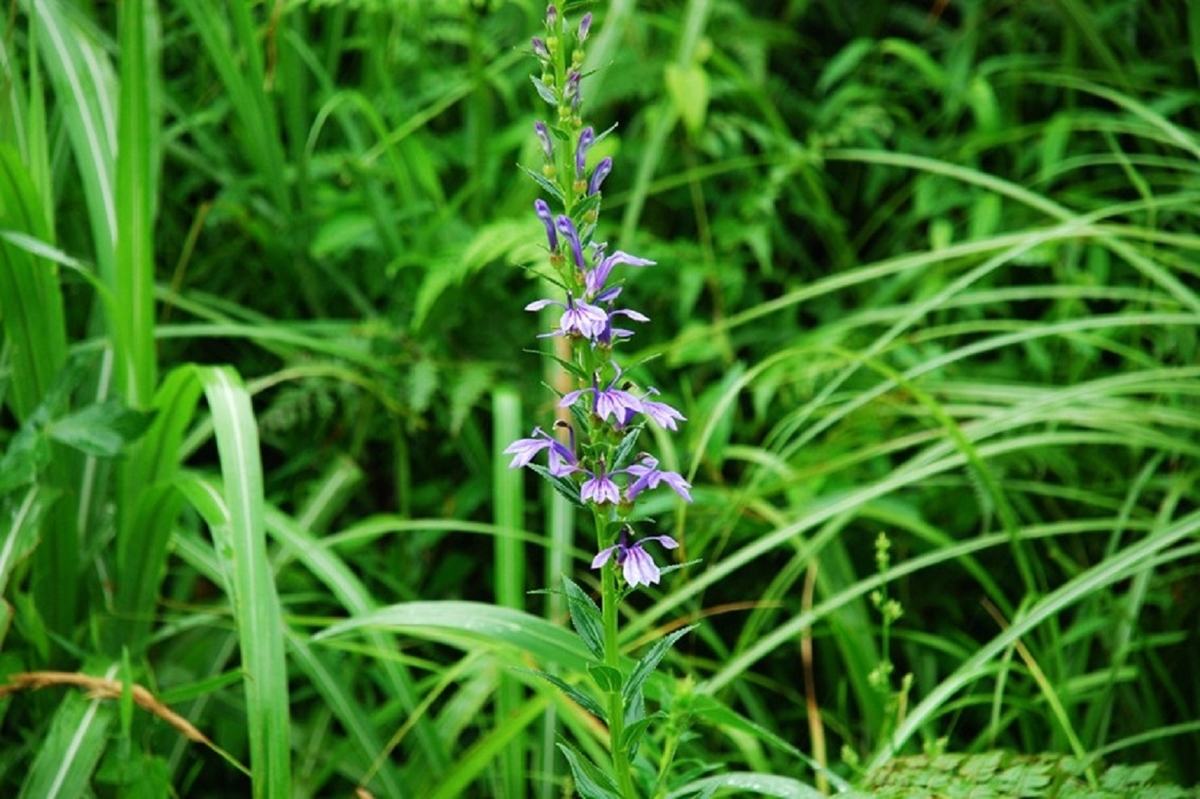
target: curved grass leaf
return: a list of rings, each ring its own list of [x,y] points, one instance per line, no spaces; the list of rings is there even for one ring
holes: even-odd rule
[[[351,634],[359,634],[373,629],[394,631],[445,643],[472,651],[481,643],[492,646],[503,652],[530,657],[543,666],[554,664],[573,671],[582,672],[591,659],[590,654],[575,635],[542,619],[521,611],[481,603],[462,601],[432,601],[395,604],[368,612],[331,626],[314,636],[317,641],[334,639]]]
[[[262,474],[256,423],[249,397],[235,371],[225,367],[204,367],[196,370],[211,409],[222,474],[223,517],[208,518],[226,578],[238,633],[245,687],[254,796],[266,799],[285,799],[291,795],[290,734],[287,665],[284,653],[285,630],[266,547]]]

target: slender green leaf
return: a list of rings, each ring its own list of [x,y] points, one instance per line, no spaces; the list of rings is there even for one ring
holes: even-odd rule
[[[481,603],[460,601],[402,603],[381,608],[328,627],[315,636],[314,640],[326,640],[373,629],[386,629],[443,642],[473,651],[481,642],[516,654],[527,654],[543,665],[556,664],[569,670],[582,671],[591,658],[577,636],[542,619],[520,611]]]
[[[602,770],[583,754],[566,742],[560,742],[558,746],[567,760],[575,780],[575,789],[583,799],[620,799],[620,793],[611,777]]]
[[[811,786],[794,779],[773,774],[745,772],[732,772],[693,781],[667,794],[670,799],[679,799],[700,795],[711,795],[712,791],[725,789],[736,792],[735,795],[755,795],[777,797],[781,799],[818,799],[827,795]]]
[[[226,517],[213,527],[214,534],[225,537],[216,548],[228,580],[242,659],[255,798],[283,799],[291,795],[290,738],[287,665],[284,650],[285,629],[266,548],[262,475],[256,423],[249,397],[236,373],[227,367],[205,367],[197,371],[213,416],[215,436],[220,458]]]
[[[565,574],[562,578],[565,594],[567,598],[570,618],[573,626],[585,644],[597,660],[604,659],[603,622],[600,609],[587,593]]]
[[[696,625],[691,625],[675,631],[656,642],[642,659],[638,661],[622,688],[622,693],[627,703],[632,702],[634,697],[640,692],[645,682],[653,672],[675,642],[696,628]]]

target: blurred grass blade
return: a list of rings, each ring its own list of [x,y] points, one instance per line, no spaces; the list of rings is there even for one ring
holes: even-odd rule
[[[63,295],[53,265],[5,238],[0,240],[0,311],[10,372],[11,403],[19,422],[25,422],[36,410],[67,364],[67,336]],[[55,503],[43,525],[41,544],[34,554],[33,603],[52,630],[66,635],[73,623],[78,581],[78,520],[69,503]],[[34,185],[15,148],[0,143],[0,228],[49,242],[50,235]],[[65,447],[54,443],[46,482],[67,494],[74,493],[78,458]]]
[[[337,601],[353,616],[368,615],[376,610],[377,603],[369,590],[346,562],[323,541],[316,539],[296,521],[276,509],[267,507],[266,521],[270,534],[281,546],[281,553],[287,556],[277,559],[280,564],[294,559],[302,563],[330,592]],[[426,716],[420,713],[411,719],[425,774],[436,780],[450,764],[447,748]],[[420,694],[406,665],[384,654],[379,663],[384,678],[382,683],[387,693],[399,701],[408,713],[416,715]],[[398,645],[392,636],[376,630],[366,632],[368,645],[381,654],[394,652]]]
[[[9,350],[12,400],[18,419],[22,422],[30,416],[66,363],[67,350],[64,303],[54,266],[4,237],[0,242],[0,313]],[[50,241],[51,236],[41,212],[41,204],[31,178],[18,152],[10,145],[0,144],[0,230],[25,234],[37,241]]]
[[[326,661],[334,659],[329,655],[323,656],[314,651],[304,639],[288,631],[288,644],[292,657],[343,729],[347,745],[352,744],[352,759],[339,765],[340,770],[357,777],[359,784],[380,796],[402,796],[404,791],[393,764],[385,761],[380,768],[372,773],[372,768],[378,754],[384,750],[384,743],[379,737],[372,722],[370,709],[362,704],[342,678],[344,672],[341,667],[335,668]]]
[[[68,688],[51,721],[46,737],[36,748],[37,754],[24,779],[19,796],[23,799],[43,799],[47,797],[72,797],[89,795],[93,773],[105,749],[109,731],[117,709],[114,703],[108,700],[90,699],[80,691]],[[118,668],[114,663],[103,676],[110,680],[116,676]]]
[[[120,631],[109,643],[115,648],[123,644],[139,652],[154,617],[154,606],[164,573],[170,537],[184,499],[174,482],[179,470],[183,438],[192,422],[202,388],[195,367],[186,365],[172,371],[163,382],[154,401],[155,417],[146,435],[138,444],[136,456],[122,463],[123,477],[131,490],[120,513],[120,524],[116,542],[116,589],[114,599]]]
[[[247,392],[236,372],[227,367],[204,367],[197,370],[211,411],[221,467],[226,518],[213,527],[217,552],[227,576],[239,640],[243,670],[253,778],[253,795],[258,798],[289,799],[291,795],[290,734],[287,666],[284,649],[285,630],[266,547],[264,520],[263,479],[256,422]]]
[[[881,750],[870,764],[871,769],[879,768],[899,750],[909,738],[934,717],[951,697],[968,684],[982,677],[987,664],[1015,642],[1060,612],[1120,580],[1128,579],[1137,568],[1147,566],[1166,549],[1200,530],[1200,512],[1194,512],[1097,564],[1048,594],[1013,621],[1011,625],[968,659],[951,675],[945,678],[916,705],[895,731],[890,747]]]
[[[116,165],[116,259],[113,292],[115,305],[110,323],[116,359],[116,388],[131,407],[142,408],[149,406],[157,380],[154,307],[154,224],[158,195],[160,161],[159,132],[163,91],[159,71],[160,38],[158,9],[155,0],[126,0],[120,4],[119,108]]]
[[[497,605],[523,610],[526,571],[523,540],[517,535],[524,527],[524,475],[522,471],[508,468],[508,457],[498,454],[512,442],[522,437],[521,396],[511,389],[499,388],[493,395],[493,498],[496,525],[500,532],[495,538],[494,579]],[[522,742],[515,739],[503,751],[500,764],[503,795],[517,798],[525,796],[528,783]],[[522,704],[524,693],[522,685],[507,675],[502,675],[496,697],[496,715],[502,719],[509,719]]]
[[[58,0],[23,0],[21,6],[28,12],[41,55],[52,83],[74,156],[73,161],[83,184],[95,256],[101,276],[111,284],[116,274],[116,245],[117,228],[115,160],[117,141],[117,77],[96,29],[86,22],[79,11]]]
[[[286,218],[290,210],[290,196],[284,174],[285,157],[280,139],[275,110],[265,88],[266,78],[258,34],[253,24],[252,4],[243,0],[236,0],[224,5],[201,0],[183,0],[181,7],[191,19],[228,94],[235,118],[234,128],[242,142],[241,151],[252,160],[257,171],[261,189],[271,197],[277,212]]]

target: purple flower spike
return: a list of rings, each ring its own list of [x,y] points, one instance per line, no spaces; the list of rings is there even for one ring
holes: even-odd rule
[[[619,543],[603,550],[595,557],[591,565],[593,569],[601,568],[615,555],[616,563],[622,566],[625,582],[631,586],[656,584],[660,581],[661,573],[659,568],[648,553],[644,551],[643,545],[650,541],[658,541],[664,548],[675,549],[680,545],[670,536],[649,536],[629,545],[626,532],[627,527],[622,530]]]
[[[588,37],[588,36],[593,19],[593,15],[589,12],[584,15],[579,24],[577,39],[580,44],[584,43]]]
[[[558,231],[566,237],[570,243],[575,262],[577,266],[581,271],[586,270],[586,266],[579,237],[573,222],[567,215],[559,215],[556,219],[557,227]]]
[[[606,472],[603,460],[598,463],[598,469],[596,473],[586,472],[592,476],[580,486],[580,498],[584,501],[591,501],[600,505],[607,503],[616,504],[620,501],[620,492],[619,488]]]
[[[534,122],[535,133],[541,145],[546,161],[553,162],[553,144],[546,125],[540,121]]]
[[[658,460],[645,453],[640,456],[640,461],[622,470],[636,478],[629,486],[626,493],[628,500],[633,501],[642,490],[655,488],[661,483],[665,483],[686,501],[693,502],[689,490],[692,486],[679,474],[675,472],[658,470]]]
[[[575,163],[577,180],[583,180],[586,163],[586,155],[595,140],[594,131],[592,127],[588,126],[581,131],[575,155]]]
[[[636,257],[622,251],[618,251],[601,260],[597,267],[586,275],[585,281],[588,297],[594,297],[600,294],[614,266],[621,264],[633,266],[644,266],[655,265],[656,262]]]
[[[613,161],[611,157],[605,157],[599,162],[594,170],[589,183],[587,191],[588,196],[594,195],[600,191],[601,185],[612,169]]]
[[[643,410],[641,400],[629,392],[615,388],[619,376],[606,388],[601,390],[594,374],[592,387],[569,392],[559,401],[559,407],[565,408],[571,406],[583,395],[589,393],[593,395],[591,412],[602,420],[611,415],[616,424]]]
[[[536,426],[532,437],[518,440],[505,449],[503,453],[514,455],[509,468],[519,468],[528,465],[537,454],[543,450],[549,450],[549,472],[555,476],[562,476],[574,471],[576,458],[571,449]]]
[[[535,212],[544,225],[546,230],[550,249],[552,254],[558,250],[558,240],[553,217],[550,207],[543,199],[538,199],[534,201]]]
[[[543,61],[547,61],[551,60],[551,55],[544,41],[538,37],[533,37],[531,41],[533,51],[536,56]]]

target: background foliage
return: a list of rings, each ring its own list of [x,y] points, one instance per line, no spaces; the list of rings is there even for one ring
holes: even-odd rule
[[[564,629],[562,597],[525,591],[593,577],[553,494],[513,476],[500,449],[551,413],[532,343],[545,322],[519,310],[539,292],[524,268],[545,256],[522,165],[537,162],[528,42],[545,8],[525,0],[181,3],[9,0],[0,48],[0,312],[3,316],[0,669],[77,675],[0,701],[0,779],[10,794],[287,795],[560,796],[568,771],[553,749],[557,729],[599,750],[604,739],[587,714],[524,670],[578,668],[581,646]],[[695,621],[648,690],[674,708],[667,729],[690,721],[670,795],[752,790],[801,797],[803,786],[905,784],[906,763],[996,752],[1071,756],[1070,785],[1149,784],[1146,772],[1103,772],[1107,765],[1158,762],[1161,782],[1200,781],[1200,663],[1197,645],[1200,250],[1200,9],[1193,2],[616,1],[587,5],[597,16],[584,91],[597,128],[619,125],[595,155],[614,155],[603,238],[657,261],[625,289],[655,322],[636,341],[653,360],[634,378],[660,386],[690,419],[662,459],[694,483],[695,505],[658,519],[693,563],[630,604],[629,650]],[[904,614],[885,625],[871,594],[885,589]],[[166,719],[167,707],[195,726],[197,740]],[[881,571],[875,541],[883,531],[892,545]],[[642,748],[655,761],[664,738]]]

